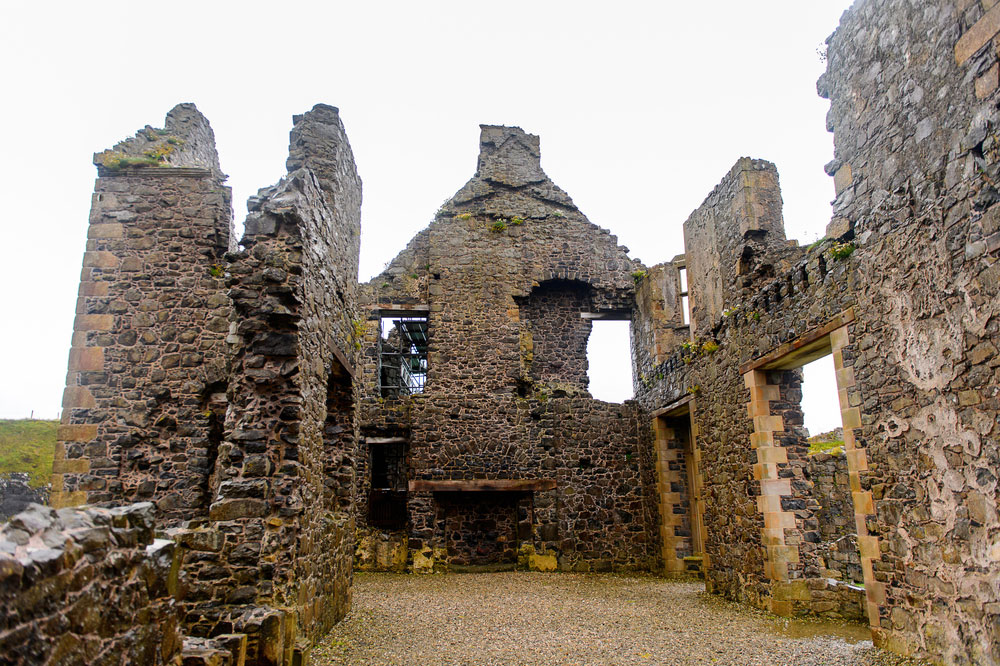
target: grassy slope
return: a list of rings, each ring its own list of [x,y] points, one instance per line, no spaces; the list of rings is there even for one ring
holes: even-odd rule
[[[57,421],[35,420],[0,420],[0,473],[19,472],[26,472],[30,474],[30,485],[37,487],[47,484],[50,480],[56,441]]]

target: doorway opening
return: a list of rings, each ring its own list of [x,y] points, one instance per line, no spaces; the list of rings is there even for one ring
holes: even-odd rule
[[[849,309],[826,324],[741,367],[750,396],[748,411],[754,426],[750,445],[757,451],[753,474],[759,485],[758,509],[763,516],[764,575],[771,581],[770,610],[779,615],[821,615],[841,619],[862,619],[866,613],[871,621],[878,623],[877,605],[884,602],[884,585],[875,581],[871,562],[879,558],[878,539],[867,534],[866,517],[874,513],[872,493],[862,487],[861,473],[867,469],[867,458],[861,434],[860,396],[854,380],[853,355],[844,351],[850,346],[849,325],[855,318]],[[843,437],[842,458],[823,452],[809,456],[810,443],[803,408],[803,367],[823,357],[831,357],[835,368],[834,381]],[[848,580],[857,570],[849,568],[853,537],[841,539],[836,530],[850,529],[853,523],[864,587],[834,576],[840,567]],[[846,476],[847,486],[835,483]],[[815,367],[808,371],[816,382]],[[834,540],[823,541],[828,534]]]
[[[654,416],[657,485],[660,499],[661,537],[665,573],[669,575],[693,575],[704,577],[707,566],[704,535],[703,479],[700,455],[695,440],[692,415],[694,403],[689,397]]]

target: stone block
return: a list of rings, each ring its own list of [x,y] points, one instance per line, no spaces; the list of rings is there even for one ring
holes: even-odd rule
[[[74,326],[74,331],[107,331],[111,330],[114,324],[114,319],[113,315],[107,314],[80,314],[75,317]]]
[[[124,238],[124,226],[120,223],[98,223],[89,225],[87,238],[92,239],[119,239]]]
[[[109,292],[110,283],[102,281],[98,282],[86,281],[81,283],[77,294],[81,297],[94,297],[107,296]]]
[[[120,270],[123,272],[138,272],[143,270],[143,262],[141,258],[132,256],[124,258],[121,263]]]
[[[768,463],[783,464],[788,462],[787,450],[781,446],[770,446],[768,447],[759,447],[757,450],[758,460],[762,463]]]
[[[954,50],[956,64],[962,65],[981,48],[989,42],[1000,30],[1000,4],[993,7],[988,11],[957,40]]]
[[[853,231],[853,224],[850,219],[842,216],[835,216],[827,226],[825,234],[827,238],[836,239],[840,239],[847,235]]]
[[[766,529],[794,529],[796,526],[795,515],[789,512],[781,511],[779,512],[768,512],[764,514],[764,524]]]
[[[860,410],[856,407],[852,407],[841,411],[843,426],[845,430],[858,428],[862,427]]]
[[[61,442],[88,442],[97,437],[98,425],[60,425],[57,430],[57,439]]]
[[[848,469],[857,472],[868,470],[867,453],[864,449],[848,449],[845,453],[848,463]]]
[[[84,458],[76,458],[72,459],[58,459],[54,460],[52,470],[53,474],[82,474],[90,471],[90,463],[88,459]]]
[[[759,432],[768,431],[779,432],[784,430],[783,420],[781,416],[759,416],[754,418],[754,422],[755,430]]]
[[[871,536],[858,536],[858,545],[860,554],[862,558],[874,559],[878,559],[881,554],[879,549],[877,537]]]
[[[102,371],[104,368],[104,349],[100,347],[76,347],[70,349],[68,368],[69,372],[86,371]]]
[[[87,503],[87,493],[84,491],[74,491],[70,492],[60,491],[55,491],[51,493],[49,501],[52,508],[57,509],[69,507],[80,506]]]
[[[853,183],[853,176],[852,169],[850,164],[843,164],[834,176],[835,193],[839,196],[843,191]]]
[[[994,63],[987,71],[986,73],[978,77],[975,81],[975,92],[978,99],[984,99],[992,94],[997,88],[1000,83],[1000,64]]]
[[[231,521],[245,518],[262,517],[269,512],[268,502],[264,500],[245,498],[219,500],[211,505],[209,516],[211,521]]]
[[[105,251],[89,251],[84,254],[83,266],[86,268],[99,268],[105,270],[113,270],[118,268],[119,264],[119,260],[113,253]]]
[[[62,404],[63,409],[91,409],[96,407],[96,401],[91,393],[86,387],[74,386],[68,386],[64,389]]]
[[[791,495],[791,484],[789,479],[785,478],[779,479],[767,480],[761,481],[761,493],[765,495]]]
[[[871,492],[864,491],[852,493],[852,496],[856,513],[867,514],[874,514],[874,504]]]

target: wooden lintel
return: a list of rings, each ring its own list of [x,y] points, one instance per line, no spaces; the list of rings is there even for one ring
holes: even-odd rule
[[[687,395],[671,403],[664,407],[651,412],[651,418],[657,418],[661,416],[679,416],[687,407],[689,410],[688,404],[694,399],[694,395]]]
[[[472,480],[409,480],[409,492],[472,492],[495,491],[540,491],[551,490],[556,487],[556,481],[552,479],[476,479]]]
[[[338,345],[334,344],[332,346],[334,355],[342,367],[352,379],[355,377],[355,370],[352,363],[339,347]]]
[[[836,316],[826,324],[810,331],[792,341],[783,344],[761,357],[741,365],[740,372],[742,376],[754,370],[781,369],[792,369],[803,365],[829,353],[829,341],[828,336],[834,331],[854,321],[855,317],[853,306]]]
[[[405,443],[409,440],[404,437],[366,437],[365,442],[370,445],[392,444]]]
[[[388,314],[398,314],[402,315],[409,314],[427,314],[430,310],[430,304],[402,304],[380,303],[371,306],[371,309]]]
[[[604,310],[606,311],[590,312],[581,312],[580,317],[587,320],[599,320],[622,321],[631,321],[631,312],[626,310]]]

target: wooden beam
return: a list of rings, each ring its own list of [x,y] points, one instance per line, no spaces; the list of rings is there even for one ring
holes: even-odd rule
[[[783,344],[758,359],[747,362],[740,367],[741,376],[753,370],[786,369],[791,369],[799,367],[824,356],[832,351],[829,340],[830,333],[854,321],[855,315],[852,307],[837,315],[825,325],[808,332],[792,341]]]
[[[623,321],[631,321],[632,317],[632,312],[625,310],[604,310],[606,311],[588,312],[580,312],[580,318],[587,320],[600,320]]]
[[[556,487],[556,481],[552,479],[476,479],[472,480],[409,480],[409,492],[472,492],[495,491],[540,491],[551,490]]]
[[[690,411],[688,404],[694,399],[694,395],[688,395],[673,402],[662,408],[653,411],[650,415],[654,419],[662,416],[666,416],[670,417],[683,415]]]
[[[430,305],[417,303],[407,304],[380,303],[371,306],[372,310],[380,311],[384,316],[404,316],[408,315],[419,316],[426,316],[430,309]]]
[[[403,443],[407,443],[408,439],[404,437],[366,437],[365,442],[370,445],[392,444]]]

